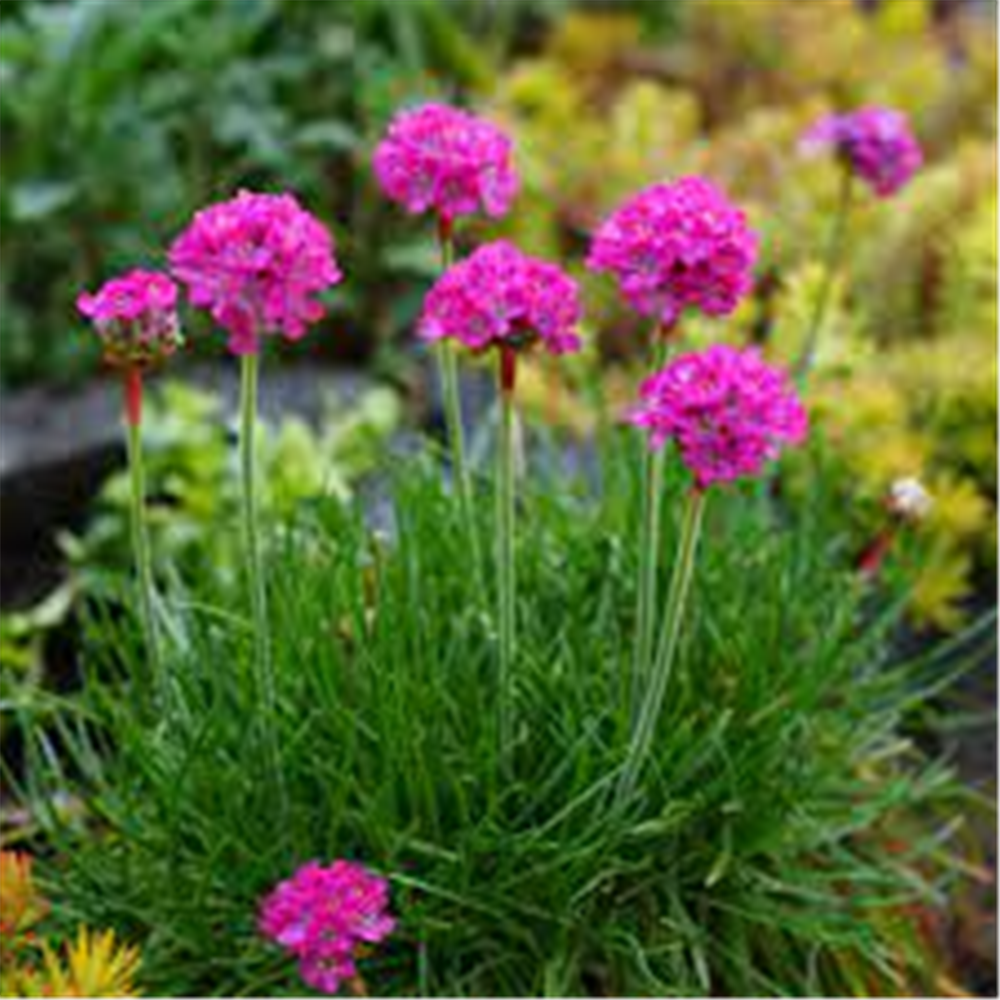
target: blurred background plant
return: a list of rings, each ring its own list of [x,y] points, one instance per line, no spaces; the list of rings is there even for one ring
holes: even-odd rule
[[[237,522],[240,502],[231,429],[218,395],[169,379],[155,390],[148,403],[147,461],[149,530],[156,557],[156,574],[167,583],[180,579],[212,577],[221,586],[234,585],[241,564],[238,538],[219,527]],[[92,514],[81,533],[61,532],[58,540],[68,568],[63,582],[34,606],[0,614],[0,720],[9,721],[22,703],[39,697],[52,678],[53,645],[87,600],[96,599],[119,603],[130,564],[129,485],[126,471],[111,475],[94,501]],[[358,394],[348,405],[331,396],[317,428],[295,415],[263,424],[260,433],[261,509],[272,524],[286,523],[301,509],[324,498],[346,503],[365,476],[377,469],[402,421],[402,400],[392,389],[378,386]],[[73,685],[76,662],[61,665],[59,683]]]
[[[841,471],[836,487],[859,538],[873,531],[880,513],[877,501],[896,476],[915,474],[928,479],[940,502],[926,529],[934,553],[918,571],[910,606],[917,625],[951,629],[959,624],[974,592],[994,594],[996,523],[996,50],[991,26],[962,5],[900,0],[877,3],[701,0],[683,6],[682,29],[671,44],[656,44],[632,12],[574,10],[556,26],[540,53],[516,61],[495,87],[490,104],[515,132],[526,191],[508,230],[535,250],[578,261],[588,233],[625,193],[663,177],[701,171],[723,182],[748,211],[764,238],[757,294],[730,323],[690,322],[682,333],[695,344],[719,338],[759,343],[779,361],[796,359],[821,275],[820,254],[838,183],[830,161],[805,162],[796,151],[800,134],[823,111],[874,102],[901,107],[911,116],[929,162],[898,199],[859,204],[851,223],[851,251],[837,278],[810,397]],[[636,329],[608,286],[589,280],[590,320],[603,364],[635,355]],[[537,388],[542,397],[564,392],[542,377]]]
[[[587,433],[597,425],[593,374],[601,370],[612,397],[627,398],[639,337],[608,285],[585,274],[580,263],[588,232],[624,194],[661,177],[702,170],[727,185],[765,235],[757,293],[731,324],[689,323],[687,338],[753,340],[782,361],[795,358],[820,276],[818,252],[837,188],[830,163],[802,161],[795,148],[803,128],[826,109],[879,101],[902,107],[912,116],[929,161],[908,189],[890,203],[863,202],[853,216],[849,259],[838,276],[810,394],[840,474],[835,486],[858,540],[872,533],[888,481],[899,475],[922,475],[939,499],[925,530],[932,555],[918,570],[910,605],[917,625],[954,629],[977,594],[992,597],[996,539],[996,47],[988,24],[965,3],[883,0],[879,3],[700,0],[694,3],[497,3],[369,0],[321,5],[300,0],[164,0],[160,3],[11,1],[0,12],[0,128],[6,151],[0,183],[0,385],[64,382],[94,371],[94,346],[77,329],[72,297],[130,261],[150,262],[195,207],[242,184],[293,187],[334,226],[352,279],[330,299],[331,315],[311,344],[340,360],[372,360],[383,374],[405,371],[411,322],[438,259],[428,231],[385,204],[370,181],[370,150],[397,105],[434,96],[470,100],[499,117],[514,134],[524,191],[515,214],[501,228],[535,252],[562,258],[585,280],[595,350],[561,375],[539,369],[525,384],[539,417]],[[213,565],[228,565],[205,525],[225,512],[227,499],[214,495],[224,447],[216,404],[173,388],[160,436],[180,433],[162,451],[173,469],[169,548],[203,549]],[[120,530],[111,483],[86,538],[66,545],[77,568],[105,560]],[[337,459],[294,420],[273,439],[280,456],[291,450],[304,495],[319,473],[310,452]],[[50,621],[65,602],[54,599],[3,627],[5,657],[21,660],[29,622]],[[189,316],[197,351],[216,352],[220,342]],[[194,440],[203,443],[202,463],[184,460]]]
[[[351,266],[351,281],[330,300],[334,312],[324,329],[331,352],[358,360],[408,324],[438,257],[422,228],[405,225],[376,197],[369,179],[370,148],[391,112],[403,101],[488,93],[513,50],[538,43],[569,3],[414,0],[405,4],[379,0],[318,4],[304,0],[163,0],[156,4],[111,0],[80,2],[10,0],[2,9],[0,125],[5,152],[0,191],[0,332],[0,382],[9,386],[40,378],[65,381],[91,371],[96,358],[75,335],[74,295],[127,264],[150,263],[195,208],[242,185],[292,188],[332,224]],[[676,19],[673,6],[626,3],[651,30],[667,31]]]
[[[6,997],[136,997],[134,981],[140,962],[139,949],[119,943],[112,931],[93,932],[81,924],[73,937],[64,941],[49,925],[51,905],[35,883],[33,858],[28,853],[0,850],[0,991]]]

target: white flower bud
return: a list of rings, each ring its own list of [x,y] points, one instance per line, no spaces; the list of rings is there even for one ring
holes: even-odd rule
[[[914,477],[906,477],[895,480],[891,486],[887,502],[888,507],[891,512],[902,519],[910,521],[920,521],[928,515],[933,505],[933,499],[920,480]]]

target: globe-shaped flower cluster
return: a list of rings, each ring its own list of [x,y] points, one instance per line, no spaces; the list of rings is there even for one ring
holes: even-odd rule
[[[901,189],[921,166],[923,159],[921,150],[903,113],[892,109],[871,106],[846,114],[825,116],[813,125],[802,138],[801,147],[805,153],[812,154],[825,149],[833,149],[857,176],[861,178],[878,197],[887,197]]]
[[[417,214],[432,210],[449,223],[459,216],[482,212],[493,217],[505,215],[519,186],[512,160],[512,143],[506,135],[488,121],[456,108],[440,104],[427,104],[400,112],[392,121],[374,156],[374,170],[381,187],[390,199],[404,206],[410,213]]]
[[[96,293],[81,293],[77,299],[77,306],[81,313],[90,319],[102,341],[105,358],[116,367],[144,368],[159,363],[174,353],[183,342],[176,310],[178,290],[170,278],[159,272],[136,269],[105,283]]]
[[[745,217],[714,184],[700,177],[686,177],[671,183],[654,184],[629,199],[600,226],[593,239],[587,262],[589,269],[614,275],[625,298],[639,314],[655,317],[666,326],[672,325],[686,308],[694,308],[714,317],[731,313],[752,287],[752,269],[757,256],[758,242]]]
[[[757,474],[766,461],[776,458],[782,447],[799,443],[805,438],[809,424],[804,408],[784,373],[764,362],[755,349],[738,349],[725,345],[715,345],[703,351],[681,355],[646,380],[640,388],[641,401],[628,416],[632,423],[648,430],[652,446],[661,447],[669,438],[676,442],[681,458],[693,475],[698,488]]]
[[[206,309],[229,334],[229,349],[235,354],[256,354],[262,334],[280,334],[293,341],[303,336],[309,324],[323,316],[324,308],[314,296],[342,279],[335,259],[333,240],[326,228],[290,194],[263,194],[241,191],[236,197],[199,211],[187,229],[175,240],[168,254],[173,275],[188,286],[191,304]]]
[[[260,932],[298,957],[301,976],[307,984],[325,993],[335,994],[345,980],[349,980],[357,974],[355,963],[359,946],[380,942],[393,931],[395,922],[388,912],[388,882],[358,864],[341,859],[325,867],[314,861],[304,865],[289,879],[280,883],[262,902],[259,917]]]
[[[525,254],[510,242],[501,240],[485,245],[444,273],[426,297],[418,329],[421,337],[430,341],[453,337],[475,351],[493,346],[527,347],[538,341],[553,355],[579,350],[580,342],[576,329],[581,313],[579,290],[576,282],[555,265]]]

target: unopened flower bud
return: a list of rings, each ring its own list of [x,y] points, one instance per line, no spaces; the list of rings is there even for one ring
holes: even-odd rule
[[[95,294],[83,293],[77,298],[77,306],[82,314],[91,319],[102,342],[105,359],[116,368],[141,370],[162,362],[184,344],[176,311],[177,290],[170,278],[161,273],[138,269],[106,282]]]
[[[933,506],[933,499],[920,480],[914,477],[906,477],[895,480],[892,484],[887,499],[887,507],[892,514],[905,521],[916,522],[926,518]]]

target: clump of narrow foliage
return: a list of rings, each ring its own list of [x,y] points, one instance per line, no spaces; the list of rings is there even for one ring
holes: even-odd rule
[[[811,503],[776,509],[765,482],[719,494],[708,511],[686,624],[648,771],[638,795],[617,806],[613,790],[628,739],[628,690],[641,486],[633,443],[620,431],[586,478],[540,467],[523,491],[519,516],[519,656],[509,754],[498,756],[493,595],[472,585],[465,518],[431,463],[418,459],[401,467],[390,481],[392,530],[373,530],[356,503],[320,502],[269,541],[267,560],[274,647],[275,715],[271,723],[285,789],[274,788],[270,743],[257,737],[253,632],[228,584],[206,575],[172,600],[168,711],[158,708],[154,678],[134,670],[143,661],[141,630],[106,606],[93,606],[86,630],[88,675],[82,700],[46,726],[21,718],[28,737],[25,796],[65,860],[58,888],[70,911],[144,941],[144,980],[155,994],[298,993],[294,970],[256,934],[256,901],[298,862],[333,856],[368,858],[390,877],[397,931],[363,966],[370,991],[393,995],[851,995],[933,989],[919,907],[939,903],[948,877],[947,839],[961,791],[943,766],[926,761],[905,732],[909,713],[949,679],[942,654],[906,663],[894,658],[890,641],[902,602],[881,609],[854,574],[819,462]],[[676,544],[683,474],[669,463],[663,502],[664,545]],[[52,806],[55,791],[85,793],[88,811],[72,822]],[[485,553],[491,525],[487,511],[475,524]]]

